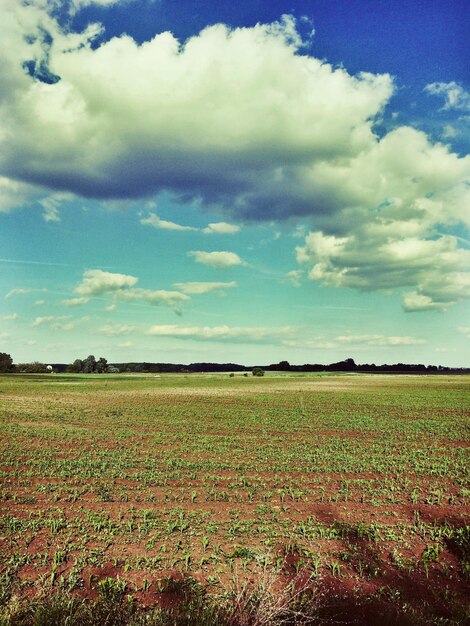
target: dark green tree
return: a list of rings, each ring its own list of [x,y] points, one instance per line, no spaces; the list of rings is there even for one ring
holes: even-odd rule
[[[95,358],[94,355],[89,355],[83,362],[82,372],[85,373],[93,373],[96,371],[96,367],[97,363]]]
[[[107,359],[103,357],[100,357],[96,364],[96,372],[99,373],[103,373],[107,371]]]
[[[35,361],[30,363],[24,363],[16,364],[16,371],[23,373],[48,373],[47,365],[43,363]]]
[[[76,359],[72,364],[67,367],[68,371],[74,373],[81,373],[83,369],[83,361],[80,359]]]
[[[13,361],[10,355],[6,353],[0,352],[0,373],[4,373],[13,371]]]
[[[252,371],[252,375],[255,376],[261,377],[265,374],[264,370],[259,367],[255,367]]]

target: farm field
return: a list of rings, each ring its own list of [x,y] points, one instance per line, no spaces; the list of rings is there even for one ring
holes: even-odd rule
[[[289,585],[317,606],[319,619],[347,623],[349,618],[366,619],[369,605],[410,617],[412,623],[463,624],[468,617],[470,568],[469,379],[463,376],[391,376],[314,374],[307,376],[268,376],[261,378],[221,375],[188,376],[10,375],[0,376],[0,434],[1,444],[0,601],[7,608],[15,598],[31,599],[38,593],[64,592],[92,599],[104,593],[129,594],[142,606],[164,606],[191,579],[211,594],[222,595],[269,582],[275,594]]]

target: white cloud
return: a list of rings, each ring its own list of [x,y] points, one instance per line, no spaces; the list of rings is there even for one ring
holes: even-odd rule
[[[74,298],[62,300],[61,304],[62,304],[67,307],[74,307],[83,305],[89,302],[89,298],[87,297],[77,297],[79,298]]]
[[[225,222],[219,222],[215,223],[209,223],[208,226],[202,229],[202,232],[206,234],[232,234],[236,233],[240,231],[240,227],[236,225]]]
[[[297,337],[292,339],[284,340],[282,343],[288,347],[306,349],[323,349],[328,350],[341,348],[346,345],[350,345],[356,348],[365,346],[370,347],[400,347],[422,345],[427,344],[426,340],[410,336],[388,336],[380,334],[347,334],[334,337],[318,336],[312,337],[309,332],[304,332],[302,338]]]
[[[115,292],[132,287],[138,282],[138,278],[130,275],[107,272],[99,269],[85,270],[82,282],[73,291],[81,297],[88,298],[94,296],[99,296],[106,293]]]
[[[45,325],[53,330],[68,331],[73,330],[89,321],[90,317],[86,316],[79,319],[71,319],[71,315],[56,316],[52,315],[48,316],[36,317],[31,325],[33,328]]]
[[[434,302],[430,296],[425,295],[414,292],[409,292],[404,295],[403,302],[403,307],[406,312],[436,310],[445,310],[450,303],[438,302]]]
[[[293,270],[288,272],[286,276],[293,286],[298,287],[302,286],[301,285],[301,278],[304,273],[302,270]]]
[[[197,295],[210,293],[215,292],[223,292],[225,289],[237,287],[237,284],[234,280],[230,282],[193,282],[175,283],[174,286],[177,289],[185,293]]]
[[[29,293],[33,290],[29,289],[19,288],[15,288],[11,290],[5,295],[5,299],[9,299],[14,296],[19,295],[24,295]]]
[[[104,7],[111,6],[123,1],[121,0],[71,0],[72,7],[76,11],[88,6],[95,5]]]
[[[45,198],[40,200],[39,202],[44,209],[43,217],[46,222],[56,222],[60,221],[59,208],[58,204],[49,198]]]
[[[427,343],[425,340],[408,336],[387,336],[376,334],[367,334],[363,335],[344,335],[335,337],[335,341],[342,344],[347,344],[390,347],[407,346],[422,345]]]
[[[281,342],[284,346],[291,348],[304,350],[306,349],[319,350],[321,349],[328,350],[337,348],[337,344],[327,338],[323,336],[315,337],[307,336],[303,336],[305,337],[294,339],[286,339]]]
[[[443,129],[442,133],[442,137],[445,139],[452,139],[458,136],[459,132],[455,127],[450,124],[446,124]]]
[[[151,213],[145,218],[141,218],[140,221],[141,224],[148,225],[152,226],[158,229],[170,230],[179,231],[198,231],[199,229],[195,227],[181,225],[174,222],[160,219],[156,214]]]
[[[239,255],[233,252],[223,251],[206,252],[204,251],[190,251],[187,255],[195,258],[196,262],[219,269],[240,265],[244,265],[245,263],[239,256]]]
[[[442,82],[436,82],[426,85],[425,90],[428,94],[444,97],[445,101],[444,109],[458,109],[466,111],[470,111],[470,93],[467,91],[460,85],[454,81],[446,83]]]
[[[57,318],[57,321],[53,321],[50,326],[53,330],[68,331],[73,330],[89,321],[91,319],[89,316],[85,316],[76,320],[72,320],[65,322],[60,320],[60,318]]]
[[[62,301],[67,306],[76,306],[87,303],[91,297],[97,297],[111,296],[116,300],[128,302],[145,302],[154,305],[167,305],[179,313],[181,304],[191,298],[187,295],[177,291],[144,289],[139,287],[134,287],[138,281],[137,277],[123,274],[107,272],[97,269],[84,271],[82,282],[73,290],[80,297]]]
[[[211,327],[206,326],[176,325],[154,325],[148,329],[147,334],[155,336],[180,338],[184,339],[205,340],[219,341],[230,340],[259,341],[279,340],[290,336],[295,332],[295,328],[286,326],[278,328],[264,327],[230,327],[226,325]]]
[[[35,195],[40,192],[45,193],[44,190],[40,190],[34,186],[26,184],[5,176],[0,176],[0,213],[6,213],[15,208],[24,206],[30,204]]]
[[[116,292],[116,296],[119,300],[128,301],[144,301],[154,305],[165,304],[171,307],[178,307],[181,303],[189,300],[190,298],[185,294],[177,291],[161,290],[151,290],[139,288],[133,288],[135,289],[123,290]]]
[[[106,335],[111,336],[116,336],[128,334],[134,332],[136,329],[136,327],[131,325],[125,324],[107,324],[99,328],[99,332]]]
[[[407,311],[417,311],[446,308],[459,300],[470,296],[470,251],[459,246],[459,239],[451,235],[438,235],[433,228],[433,219],[429,214],[437,211],[442,204],[422,201],[406,208],[402,217],[403,206],[399,204],[394,217],[395,208],[385,209],[366,223],[360,223],[350,229],[348,236],[327,235],[320,231],[310,233],[305,240],[305,244],[296,249],[298,262],[309,267],[308,278],[337,287],[348,287],[363,290],[387,290],[413,286],[415,290],[404,295],[403,307]]]
[[[158,229],[178,231],[184,231],[201,232],[205,234],[232,234],[240,231],[240,227],[236,225],[225,222],[209,223],[207,227],[201,228],[182,225],[172,221],[163,220],[154,213],[150,213],[147,217],[139,219],[141,224],[148,225]]]
[[[465,335],[467,339],[470,339],[470,328],[469,326],[465,326],[463,327],[459,327],[458,330],[461,333]]]
[[[14,321],[19,319],[19,317],[17,313],[12,313],[14,314],[6,315],[2,316],[0,319],[4,320],[5,321]]]
[[[126,342],[121,342],[117,344],[118,347],[123,348],[127,348],[132,347],[134,346],[134,342],[130,341],[124,341]]]
[[[139,287],[134,287],[138,281],[137,277],[123,274],[107,272],[97,269],[84,271],[82,282],[73,290],[79,297],[61,301],[66,306],[71,307],[86,304],[90,298],[112,296],[115,301],[105,309],[113,311],[116,307],[116,300],[126,302],[143,302],[153,305],[167,305],[177,313],[181,313],[181,304],[189,300],[189,296],[178,291],[144,289]]]
[[[103,30],[95,23],[82,33],[64,32],[46,11],[33,4],[22,5],[14,0],[2,0],[4,18],[0,32],[4,46],[0,115],[4,129],[0,143],[2,157],[0,167],[8,179],[99,198],[142,197],[165,190],[212,205],[234,207],[233,215],[278,216],[310,213],[315,196],[299,184],[302,170],[316,160],[334,159],[363,150],[373,140],[372,119],[381,112],[394,88],[390,76],[362,73],[352,77],[345,70],[298,52],[303,48],[293,18],[287,16],[277,23],[232,30],[220,24],[209,27],[182,44],[168,31],[140,44],[125,34],[94,46],[92,42]]]
[[[31,323],[32,327],[37,327],[47,323],[53,322],[56,323],[70,318],[70,316],[56,316],[50,315],[52,316],[40,316],[35,318],[35,320]]]

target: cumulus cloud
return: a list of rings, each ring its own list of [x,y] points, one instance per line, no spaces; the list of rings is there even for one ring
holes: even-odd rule
[[[418,179],[408,180],[409,190],[402,177],[402,187],[398,190],[396,181],[385,179],[379,171],[385,157],[380,151],[377,156],[377,168],[369,167],[370,185],[389,187],[388,200],[381,203],[374,210],[353,212],[356,222],[350,222],[346,231],[335,232],[313,231],[307,235],[303,245],[296,248],[297,261],[307,267],[309,278],[332,286],[353,288],[365,291],[400,289],[406,287],[415,289],[404,295],[403,306],[406,311],[442,310],[461,299],[470,297],[470,251],[459,244],[463,240],[458,236],[440,233],[437,229],[438,224],[468,223],[469,188],[462,186],[458,192],[452,186],[456,181],[457,157],[447,154],[442,147],[436,155],[434,148],[426,155],[429,144],[424,138],[416,136],[416,131],[405,133],[411,140],[415,139],[422,146],[420,170],[421,174]],[[399,138],[394,159],[406,160],[407,149]],[[432,193],[435,180],[440,178],[446,189]],[[412,187],[421,187],[419,194],[414,194]]]
[[[436,82],[426,85],[425,90],[429,94],[437,96],[442,96],[445,100],[444,109],[450,110],[451,109],[457,109],[466,111],[470,111],[470,93],[467,91],[460,85],[454,81],[446,83],[442,82]]]
[[[93,297],[111,296],[117,300],[128,302],[145,302],[154,305],[166,305],[179,312],[182,303],[190,299],[188,295],[177,291],[144,289],[139,287],[134,287],[138,281],[137,277],[130,275],[108,272],[99,269],[85,271],[82,280],[73,291],[80,297],[62,301],[65,306],[78,306],[86,303]]]
[[[239,257],[239,255],[233,252],[223,251],[205,252],[207,251],[190,251],[187,255],[195,258],[196,262],[213,267],[218,269],[247,264]]]
[[[185,293],[190,294],[198,295],[216,292],[223,292],[227,289],[233,288],[237,286],[237,282],[233,281],[228,282],[191,282],[175,283],[173,287]]]
[[[0,116],[3,129],[0,168],[9,179],[94,198],[143,197],[165,190],[212,205],[234,207],[234,214],[258,217],[267,212],[285,216],[312,211],[312,196],[301,182],[301,170],[315,160],[333,159],[363,150],[373,138],[371,119],[382,110],[393,90],[390,76],[364,73],[352,77],[343,68],[336,69],[321,60],[299,54],[303,46],[292,17],[284,17],[280,22],[232,30],[221,24],[209,27],[182,44],[169,31],[139,45],[126,34],[93,47],[92,42],[103,30],[95,23],[82,33],[63,32],[55,20],[36,4],[20,5],[14,0],[1,0],[9,19],[2,20],[2,35],[6,52],[3,58]]]
[[[425,295],[415,292],[409,292],[404,295],[403,302],[403,307],[406,312],[437,310],[445,310],[449,303],[441,302],[434,302],[430,296]]]
[[[277,340],[291,336],[296,329],[288,326],[279,328],[261,327],[232,327],[225,325],[210,327],[206,326],[174,325],[154,325],[148,329],[147,334],[155,336],[180,338],[187,339],[216,341],[233,340],[256,341]]]
[[[130,275],[107,272],[99,269],[85,270],[82,282],[73,291],[81,297],[87,298],[95,296],[99,296],[106,293],[115,292],[132,287],[138,282],[138,278]]]

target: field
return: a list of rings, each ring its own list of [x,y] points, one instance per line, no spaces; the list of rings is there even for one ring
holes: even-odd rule
[[[137,605],[171,610],[190,587],[210,597],[229,598],[268,597],[273,605],[288,592],[299,616],[309,611],[321,623],[373,623],[378,610],[392,623],[464,624],[467,616],[470,567],[469,497],[469,377],[459,376],[402,376],[330,375],[245,377],[238,375],[197,376],[13,375],[0,377],[0,424],[1,454],[0,597],[5,625],[33,597],[56,593],[91,599],[132,597]]]

